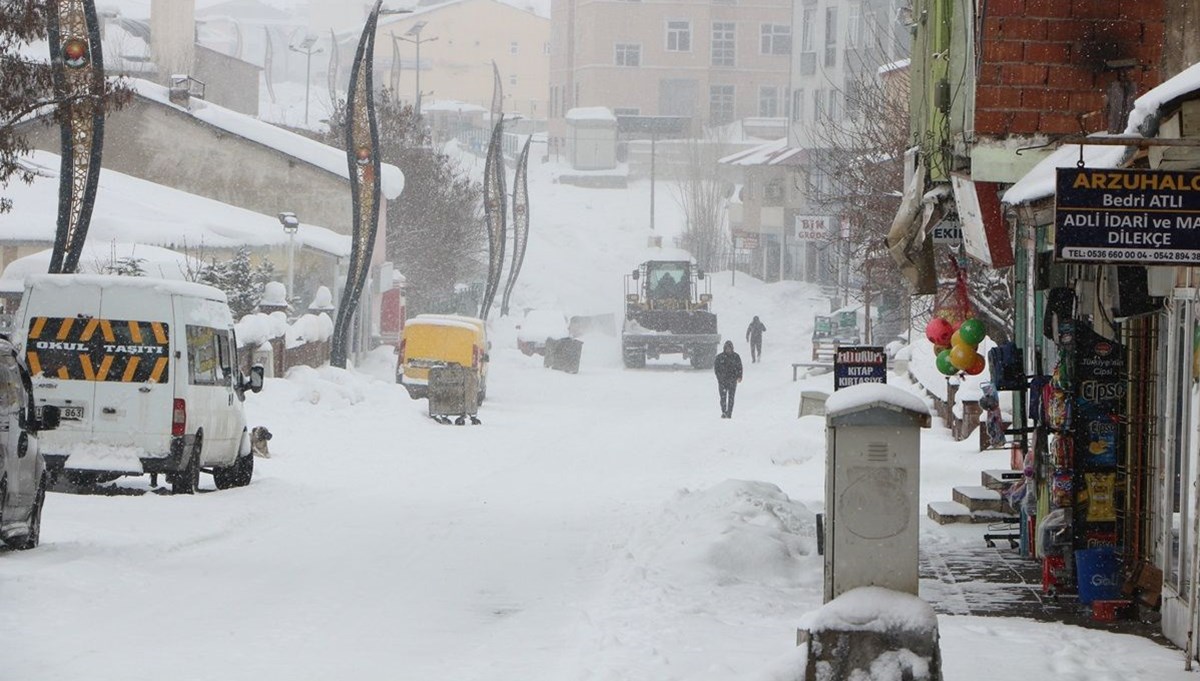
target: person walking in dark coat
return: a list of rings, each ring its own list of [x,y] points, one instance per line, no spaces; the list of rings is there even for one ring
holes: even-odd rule
[[[754,316],[753,320],[748,327],[746,334],[746,339],[750,345],[752,360],[753,364],[759,362],[761,358],[762,334],[766,331],[766,327],[760,320],[758,316]]]
[[[717,355],[714,361],[714,371],[717,378],[722,412],[722,418],[731,418],[734,405],[734,399],[738,383],[742,381],[743,369],[741,358],[734,350],[732,341],[725,341],[723,352]]]

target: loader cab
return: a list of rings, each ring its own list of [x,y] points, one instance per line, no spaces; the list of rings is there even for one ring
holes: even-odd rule
[[[706,309],[711,299],[707,289],[708,283],[702,270],[689,261],[646,261],[630,274],[633,285],[627,285],[627,301],[641,309],[662,310],[685,310]]]

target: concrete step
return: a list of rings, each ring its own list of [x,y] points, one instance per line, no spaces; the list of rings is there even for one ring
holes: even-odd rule
[[[981,482],[984,487],[999,491],[1003,491],[1023,477],[1023,472],[1016,470],[992,469],[981,471]]]
[[[954,523],[993,523],[1004,522],[1013,515],[1006,512],[982,510],[978,511],[972,511],[964,505],[955,501],[944,501],[942,502],[932,502],[927,505],[927,514],[929,518],[942,525]]]
[[[971,512],[989,511],[999,513],[1004,510],[1004,502],[1000,492],[983,486],[955,486],[952,492],[952,499],[956,502],[963,505]]]
[[[956,523],[969,523],[974,522],[971,511],[962,504],[952,501],[945,501],[941,502],[932,502],[928,504],[927,509],[928,517],[941,525]]]

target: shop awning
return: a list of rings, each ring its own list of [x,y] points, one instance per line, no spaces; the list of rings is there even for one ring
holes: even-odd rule
[[[1001,198],[1001,203],[1010,206],[1024,205],[1055,196],[1056,169],[1076,167],[1081,158],[1080,145],[1071,144],[1060,147],[1040,162],[1017,182],[1006,190]],[[1082,146],[1082,159],[1085,166],[1095,168],[1114,168],[1123,167],[1137,149],[1135,147],[1104,145],[1086,145]]]

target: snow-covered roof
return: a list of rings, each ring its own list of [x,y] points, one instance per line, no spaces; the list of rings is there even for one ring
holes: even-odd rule
[[[88,274],[31,274],[25,278],[26,286],[32,290],[51,290],[77,284],[102,288],[132,288],[152,290],[158,292],[197,297],[226,302],[227,298],[223,291],[207,285],[185,281],[176,281],[146,277]]]
[[[1157,120],[1162,107],[1176,99],[1200,90],[1200,63],[1196,63],[1135,99],[1134,110],[1130,113],[1125,131],[1126,134],[1153,135],[1157,133]]]
[[[136,259],[146,277],[184,281],[190,272],[197,272],[204,264],[198,259],[179,252],[150,245],[126,242],[106,242],[90,239],[84,243],[78,267],[80,273],[93,274],[102,274],[110,272],[109,268],[121,260]],[[21,288],[24,279],[29,276],[48,272],[52,257],[52,249],[46,249],[11,261],[0,275],[0,282],[15,282],[11,284]]]
[[[128,79],[129,85],[138,95],[191,116],[201,121],[235,135],[258,143],[349,180],[349,171],[345,152],[252,117],[197,98],[190,99],[187,108],[170,102],[168,88],[142,79]],[[404,177],[399,168],[390,164],[381,164],[381,191],[389,199],[396,199],[404,189]]]
[[[806,151],[802,148],[789,146],[786,137],[753,147],[721,158],[718,162],[725,165],[744,166],[760,166],[797,165],[803,162],[807,157]]]
[[[1050,197],[1055,194],[1057,169],[1075,167],[1080,159],[1080,145],[1071,144],[1062,146],[1041,161],[1001,196],[1002,203],[1015,206]],[[1082,157],[1086,167],[1097,168],[1114,168],[1122,166],[1132,154],[1134,148],[1117,145],[1082,145]]]
[[[88,238],[89,242],[134,242],[159,246],[224,248],[285,246],[289,239],[275,216],[269,216],[102,168]],[[3,191],[13,202],[13,211],[0,215],[0,240],[53,242],[57,223],[60,157],[50,152],[32,151],[22,162],[35,172],[33,183],[12,182]],[[340,257],[349,256],[351,249],[351,238],[320,226],[302,223],[294,237],[296,244]]]
[[[565,117],[567,121],[571,122],[588,121],[593,121],[616,122],[616,117],[609,108],[600,106],[592,107],[578,107],[568,110]]]
[[[877,73],[881,75],[899,70],[910,68],[911,58],[905,58],[886,64],[882,65],[877,69]]]

